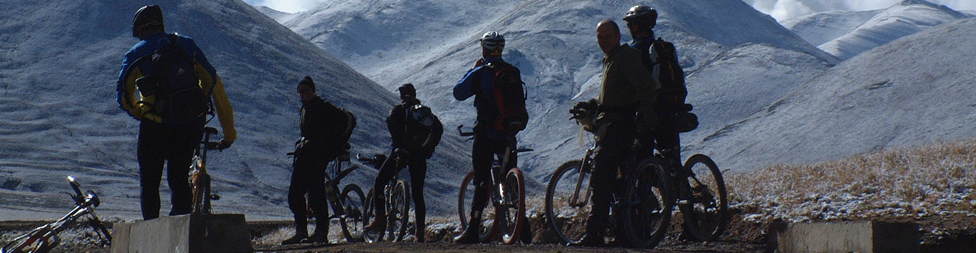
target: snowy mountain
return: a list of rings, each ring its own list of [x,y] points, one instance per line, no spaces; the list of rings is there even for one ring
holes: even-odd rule
[[[783,22],[785,26],[819,48],[842,59],[848,59],[860,53],[884,44],[904,36],[912,34],[937,25],[958,19],[972,17],[972,15],[959,12],[942,5],[938,5],[922,0],[905,0],[886,9],[874,11],[852,12],[831,12],[814,14]]]
[[[0,219],[55,219],[67,212],[71,203],[62,193],[69,190],[64,178],[69,175],[102,195],[102,216],[129,218],[140,217],[138,168],[135,149],[139,124],[118,108],[115,99],[115,86],[124,53],[139,40],[131,36],[131,18],[136,9],[156,1],[24,1],[2,0],[0,6],[0,33],[4,34],[0,48],[0,109],[0,196]],[[398,99],[390,92],[252,7],[238,0],[210,1],[171,1],[161,3],[168,31],[192,36],[222,77],[235,112],[238,139],[232,148],[210,154],[210,172],[215,178],[214,191],[224,197],[213,204],[217,213],[246,213],[249,219],[292,217],[285,204],[292,160],[285,154],[294,149],[293,142],[298,139],[298,109],[301,104],[295,91],[298,81],[307,74],[314,78],[322,97],[356,113],[358,126],[352,140],[354,153],[385,152],[390,142],[384,122],[386,115]],[[431,171],[454,169],[463,157],[445,152],[435,156],[431,163]],[[369,188],[375,175],[375,169],[360,169],[344,181]],[[459,177],[428,180],[434,198],[447,193],[442,188],[454,187]],[[169,212],[168,189],[164,180],[162,189],[163,213]],[[441,146],[448,150],[460,144],[459,138],[446,137]],[[429,201],[443,207],[446,201],[433,198]]]
[[[329,3],[317,9],[276,18],[281,22],[390,90],[403,82],[418,84],[419,96],[439,114],[446,125],[471,124],[475,117],[470,101],[456,102],[451,95],[451,88],[481,55],[477,40],[487,30],[499,30],[507,39],[505,59],[520,68],[528,89],[531,120],[529,128],[519,135],[521,143],[536,150],[520,158],[520,164],[539,182],[531,182],[529,187],[544,184],[552,170],[565,161],[578,158],[584,152],[580,144],[591,137],[578,137],[578,127],[569,120],[568,110],[573,103],[597,96],[603,54],[596,45],[595,26],[601,19],[610,18],[621,24],[625,41],[630,41],[621,18],[632,3],[548,0],[524,1],[472,1],[460,3],[449,1],[406,1],[383,0],[362,4]],[[780,25],[774,20],[740,1],[697,1],[650,1],[646,3],[659,11],[660,16],[655,35],[675,42],[689,80],[689,101],[702,118],[702,127],[686,137],[685,144],[703,147],[694,151],[712,153],[706,145],[697,145],[707,134],[758,112],[795,88],[801,81],[825,70],[838,60],[814,47]]]
[[[714,149],[713,157],[718,160],[731,162],[727,168],[752,168],[772,163],[794,163],[835,159],[857,153],[871,152],[894,147],[914,146],[945,140],[949,141],[967,139],[976,136],[976,128],[972,123],[976,118],[971,75],[976,69],[970,62],[976,55],[976,47],[967,39],[976,35],[976,18],[954,21],[907,36],[860,54],[820,74],[804,83],[793,92],[747,120],[732,124],[706,138],[705,143]]]

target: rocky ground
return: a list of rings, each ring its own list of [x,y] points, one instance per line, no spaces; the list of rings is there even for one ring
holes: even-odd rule
[[[284,221],[271,221],[249,222],[254,247],[257,251],[266,252],[414,252],[422,251],[435,252],[477,251],[482,252],[558,252],[562,251],[601,252],[612,251],[616,252],[645,251],[625,248],[590,248],[568,247],[556,242],[559,240],[544,226],[542,216],[531,218],[534,235],[533,244],[523,245],[502,245],[498,243],[488,243],[472,245],[461,245],[450,242],[450,238],[456,234],[456,223],[447,221],[432,222],[427,232],[428,238],[435,241],[430,243],[416,243],[410,242],[369,244],[360,242],[350,243],[335,237],[336,243],[327,245],[319,244],[309,244],[289,246],[277,246],[280,240],[291,235],[286,231],[291,231],[290,222]],[[884,221],[915,222],[919,224],[922,252],[976,252],[976,215],[956,214],[941,217],[932,216],[922,218],[894,217],[877,220]],[[767,231],[770,224],[746,221],[737,213],[719,242],[696,242],[678,239],[679,222],[672,225],[672,231],[662,243],[652,251],[670,252],[674,251],[707,252],[762,252],[767,250]],[[92,245],[91,240],[86,240],[84,230],[70,230],[65,232],[62,244],[57,249],[61,252],[108,252],[108,248],[102,248]],[[43,221],[0,221],[0,239],[5,241],[36,226],[42,225]],[[332,236],[339,236],[338,226],[333,226]]]

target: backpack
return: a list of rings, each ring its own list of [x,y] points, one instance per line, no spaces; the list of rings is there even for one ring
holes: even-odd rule
[[[340,108],[346,118],[346,125],[343,129],[342,132],[338,133],[339,138],[338,139],[342,150],[347,150],[351,148],[349,141],[354,130],[357,124],[357,118],[350,111]]]
[[[149,61],[151,71],[148,71],[149,75],[138,80],[136,84],[143,96],[154,95],[156,100],[152,107],[152,112],[162,118],[163,123],[178,124],[188,123],[203,116],[211,111],[210,97],[213,87],[205,93],[195,72],[195,59],[178,45],[179,36],[175,34],[169,34],[170,44],[165,45],[158,49],[153,54],[142,57]]]
[[[662,126],[662,130],[681,133],[689,132],[697,128],[698,124],[697,116],[690,112],[693,106],[685,103],[687,91],[683,70],[678,61],[676,50],[673,44],[659,38],[651,44],[653,51],[657,55],[652,56],[652,65],[658,66],[658,80],[661,86],[657,91],[657,100],[654,107],[660,117],[666,119],[661,122],[670,124],[666,126]]]
[[[661,88],[657,90],[658,97],[655,108],[671,109],[667,111],[680,111],[680,108],[685,104],[685,100],[687,93],[683,70],[678,61],[676,50],[673,44],[658,38],[658,39],[652,43],[653,52],[657,54],[651,56],[652,64],[658,67],[658,78]]]
[[[434,115],[429,107],[419,104],[405,108],[405,131],[403,137],[404,148],[410,151],[419,151],[423,153],[429,154],[433,153],[434,148],[439,144],[443,131],[443,127],[438,118]]]
[[[494,71],[493,85],[492,89],[494,101],[489,103],[494,105],[498,114],[493,122],[491,122],[491,127],[496,130],[505,133],[516,133],[525,129],[528,118],[525,101],[527,99],[523,81],[520,78],[520,71],[513,66],[507,63],[486,65]],[[516,125],[510,125],[515,122],[521,123]]]

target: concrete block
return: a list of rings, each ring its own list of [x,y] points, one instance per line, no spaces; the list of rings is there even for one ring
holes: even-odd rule
[[[918,252],[920,248],[920,238],[917,224],[911,223],[865,222],[818,222],[814,223],[775,223],[771,225],[771,232],[769,238],[769,249],[781,252]]]
[[[250,237],[243,214],[193,214],[177,216],[163,217],[154,220],[120,223],[114,224],[113,239],[111,252],[115,253],[138,252],[184,252],[188,253],[205,252],[253,252],[250,242]]]

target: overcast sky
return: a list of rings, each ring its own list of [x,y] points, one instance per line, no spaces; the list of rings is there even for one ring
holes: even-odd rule
[[[904,0],[742,0],[751,5],[758,10],[768,14],[781,21],[796,17],[814,13],[835,10],[869,10],[886,8]],[[310,9],[317,4],[329,1],[330,0],[243,0],[252,5],[266,6],[280,11],[289,12],[296,12]],[[944,5],[957,10],[976,10],[976,0],[928,0],[931,2]]]

